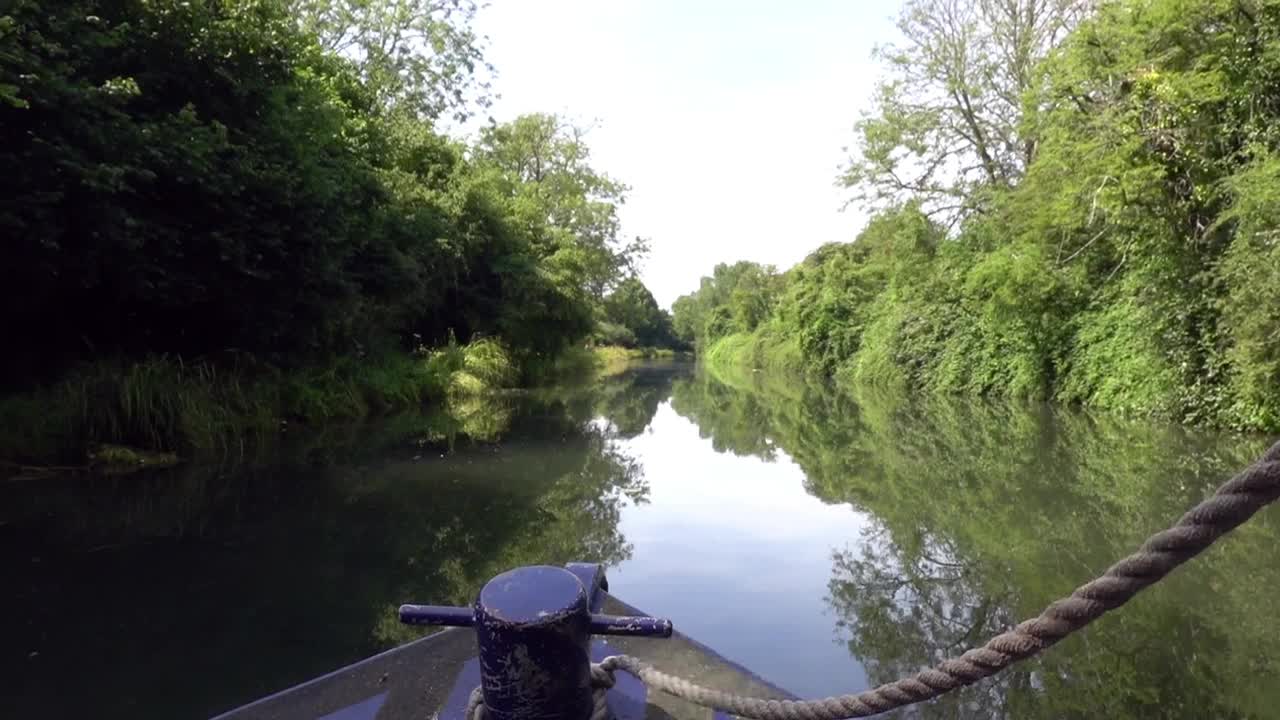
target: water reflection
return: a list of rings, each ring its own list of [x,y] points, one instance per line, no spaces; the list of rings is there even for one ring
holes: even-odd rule
[[[834,550],[827,602],[838,618],[837,631],[866,671],[870,684],[885,683],[956,654],[1036,612],[1137,545],[1147,534],[1162,527],[1266,447],[1263,439],[1195,433],[1179,428],[1030,407],[872,396],[853,398],[819,386],[775,385],[751,375],[720,382],[705,377],[676,384],[675,399],[723,449],[770,458],[780,447],[804,469],[808,490],[829,503],[848,503],[874,518],[854,547]],[[1109,617],[1036,660],[944,700],[898,713],[902,717],[997,718],[1130,717],[1275,717],[1280,714],[1280,687],[1263,680],[1280,670],[1280,623],[1267,609],[1280,586],[1280,565],[1274,562],[1280,526],[1274,512],[1262,514],[1231,539]]]
[[[467,403],[448,415],[400,416],[371,427],[329,429],[238,465],[188,467],[151,476],[84,478],[0,486],[0,558],[9,592],[0,594],[0,703],[6,717],[201,718],[414,637],[391,612],[404,599],[465,604],[492,574],[516,565],[592,559],[610,563],[613,582],[633,604],[675,618],[678,626],[760,674],[805,696],[856,691],[909,674],[985,640],[1096,574],[1261,451],[1266,442],[1052,409],[842,393],[821,385],[757,374],[716,379],[687,369],[650,367],[592,385]],[[1265,512],[1218,547],[1079,636],[977,687],[897,715],[928,718],[1277,717],[1280,709],[1280,621],[1269,611],[1280,588],[1280,514]]]
[[[617,565],[633,551],[618,529],[620,507],[644,502],[646,487],[642,466],[620,448],[611,426],[594,421],[598,397],[580,390],[539,398],[510,398],[466,405],[450,416],[398,417],[378,427],[301,440],[292,447],[242,467],[195,466],[147,477],[79,478],[0,488],[0,562],[7,575],[0,609],[6,627],[0,660],[0,703],[12,717],[203,718],[409,639],[417,632],[394,622],[394,606],[408,599],[466,605],[489,577],[512,566],[594,559]],[[629,403],[616,426],[646,422]],[[73,675],[76,693],[61,691]]]

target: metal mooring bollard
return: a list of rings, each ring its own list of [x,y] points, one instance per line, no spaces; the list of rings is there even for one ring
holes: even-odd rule
[[[558,567],[536,566],[515,569],[494,577],[484,586],[473,609],[453,607],[402,605],[399,612],[402,623],[476,628],[484,700],[491,720],[587,720],[593,709],[589,651],[591,634],[669,637],[672,631],[671,621],[649,617],[622,617],[591,614],[587,589],[574,573]]]

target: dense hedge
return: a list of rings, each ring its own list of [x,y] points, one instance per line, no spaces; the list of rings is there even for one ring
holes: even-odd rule
[[[915,200],[884,209],[852,244],[825,246],[782,276],[751,264],[727,265],[676,304],[675,328],[707,349],[728,335],[751,334],[756,345],[794,339],[793,361],[838,378],[955,391],[1052,398],[1118,410],[1245,428],[1280,428],[1280,117],[1280,3],[1209,0],[1122,0],[1100,4],[1039,65],[1044,82],[1027,96],[1024,120],[1037,151],[1021,178],[1007,187],[982,189],[982,203],[949,230]],[[770,308],[763,318],[746,311],[746,300]],[[738,350],[733,357],[755,360],[761,355]]]
[[[591,169],[581,139],[552,116],[530,116],[487,130],[474,148],[444,137],[412,109],[382,101],[358,67],[302,30],[283,0],[75,0],[56,3],[16,0],[0,13],[0,315],[8,350],[0,356],[0,376],[12,388],[51,378],[86,359],[171,354],[212,360],[244,352],[282,367],[445,342],[449,337],[498,336],[521,358],[551,355],[588,335],[601,313],[602,293],[628,275],[631,252],[617,241],[614,210],[625,188]],[[514,167],[528,153],[541,153],[561,174],[531,177]],[[589,210],[593,226],[574,225]]]

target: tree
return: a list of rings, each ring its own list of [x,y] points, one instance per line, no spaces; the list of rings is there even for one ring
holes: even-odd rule
[[[632,335],[635,342],[644,347],[670,347],[676,342],[670,315],[659,307],[649,290],[638,277],[633,276],[622,281],[604,300],[604,311],[607,322],[627,329]]]
[[[6,241],[0,249],[2,316],[14,342],[31,349],[0,362],[34,364],[26,370],[46,371],[79,354],[158,352],[205,353],[229,348],[261,350],[277,358],[330,351],[357,327],[377,325],[358,299],[362,283],[346,270],[380,238],[368,230],[382,194],[376,171],[381,126],[369,120],[372,100],[342,60],[317,53],[313,41],[295,30],[277,2],[260,0],[226,3],[146,2],[46,4],[25,0],[11,5],[0,47],[0,77],[13,78],[19,103],[0,106],[0,191],[7,200],[0,211]]]
[[[673,306],[673,328],[678,336],[688,342],[704,343],[734,332],[751,332],[771,314],[781,282],[775,267],[747,261],[740,261],[731,265],[722,263],[716,265],[711,276],[704,276],[697,291],[677,299]]]
[[[1085,0],[909,0],[898,19],[903,44],[877,49],[877,55],[888,67],[889,76],[877,89],[875,108],[858,123],[859,148],[839,180],[856,191],[856,199],[875,207],[918,199],[927,213],[958,217],[989,205],[989,192],[1014,185],[1035,157],[1037,144],[1036,130],[1024,121],[1025,96],[1042,84],[1037,65],[1077,22],[1090,4]]]
[[[315,34],[325,51],[354,60],[365,82],[387,106],[394,106],[431,120],[451,114],[460,121],[489,105],[489,82],[481,76],[493,68],[483,59],[483,46],[471,28],[478,6],[474,0],[287,0],[288,10],[303,30]]]
[[[22,385],[50,379],[88,357],[133,360],[152,353],[206,360],[248,354],[282,368],[329,361],[336,356],[443,342],[448,337],[498,336],[521,358],[554,353],[592,331],[597,299],[634,255],[612,246],[622,186],[589,168],[581,138],[555,145],[562,167],[538,182],[502,172],[485,147],[471,154],[393,98],[369,61],[358,65],[299,28],[285,0],[71,2],[54,5],[18,0],[0,15],[0,166],[0,226],[8,240],[0,248],[0,313],[11,342],[27,351],[0,356],[0,382]],[[394,6],[347,3],[325,9],[324,20],[360,9],[361,24]],[[352,42],[374,43],[371,28],[355,29]]]
[[[701,312],[696,294],[691,293],[678,297],[672,304],[672,319],[673,329],[677,338],[690,345],[694,344],[699,336],[702,322]]]
[[[776,269],[771,265],[742,264],[728,296],[728,306],[735,325],[740,332],[752,332],[772,313],[778,286]]]
[[[620,238],[619,208],[624,201],[628,187],[591,166],[585,131],[551,114],[528,114],[504,124],[483,129],[474,152],[476,163],[494,175],[498,192],[506,198],[509,210],[519,227],[528,232],[537,251],[557,277],[597,304],[620,279],[634,272],[636,265],[647,251],[647,242],[639,237],[627,242]]]
[[[1195,478],[1224,478],[1265,449],[1266,439],[1218,435],[1211,451],[1187,454],[1185,428],[1075,412],[1046,412],[1016,404],[977,403],[944,395],[869,392],[847,395],[829,383],[763,373],[726,374],[722,383],[712,363],[711,372],[674,384],[671,408],[694,423],[715,450],[768,460],[783,453],[804,471],[806,491],[827,504],[845,506],[867,520],[849,548],[834,549],[827,598],[836,634],[866,671],[870,685],[897,680],[962,653],[1030,616],[1113,561],[1200,498],[1206,487]],[[904,718],[992,718],[1149,717],[1156,705],[1174,717],[1240,717],[1266,716],[1276,703],[1277,687],[1249,685],[1250,672],[1233,668],[1279,666],[1272,633],[1262,633],[1256,623],[1276,624],[1263,586],[1280,587],[1280,569],[1262,549],[1280,537],[1278,518],[1258,516],[1212,556],[1202,557],[1089,631],[1087,643],[1076,637],[987,681],[915,707]],[[1250,583],[1230,582],[1244,573]]]

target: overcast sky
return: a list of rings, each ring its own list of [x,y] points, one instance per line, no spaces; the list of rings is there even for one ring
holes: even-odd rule
[[[746,259],[787,268],[823,242],[851,240],[865,220],[857,208],[839,211],[848,193],[833,184],[860,111],[867,105],[878,69],[870,57],[873,46],[893,39],[892,17],[898,4],[842,0],[757,1],[753,0],[494,0],[477,18],[477,30],[490,38],[487,55],[498,71],[494,89],[501,95],[491,114],[501,122],[531,111],[556,112],[593,127],[588,137],[596,166],[632,186],[623,214],[624,235],[650,237],[653,248],[642,277],[664,307],[689,290],[719,262]]]

